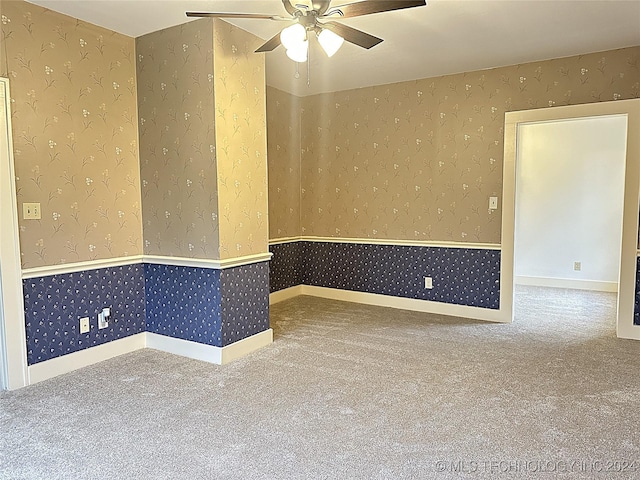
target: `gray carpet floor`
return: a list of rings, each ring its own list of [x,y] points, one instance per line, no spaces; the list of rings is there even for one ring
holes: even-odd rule
[[[0,392],[0,479],[300,479],[593,478],[640,478],[640,342],[615,339],[615,294],[528,288],[517,288],[516,321],[508,326],[299,296],[271,307],[271,320],[275,335],[274,344],[226,366],[216,366],[147,349],[106,361],[14,392]]]

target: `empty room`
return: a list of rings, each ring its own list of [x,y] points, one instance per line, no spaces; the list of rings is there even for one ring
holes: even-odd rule
[[[111,0],[0,0],[0,479],[257,478],[635,478],[640,476],[640,260],[640,0],[298,0]]]

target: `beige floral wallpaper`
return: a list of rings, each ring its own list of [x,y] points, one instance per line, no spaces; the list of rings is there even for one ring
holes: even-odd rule
[[[640,97],[640,46],[625,49],[448,76],[306,97],[302,98],[301,189],[302,196],[301,234],[316,236],[493,243],[500,243],[501,210],[489,211],[488,202],[491,195],[501,196],[502,185],[503,132],[504,114],[508,111]],[[272,203],[272,232],[291,231],[286,216],[290,205]],[[290,189],[289,178],[271,177],[271,190]],[[282,171],[287,165],[272,166],[271,170]],[[279,161],[288,162],[287,157],[276,157]],[[281,121],[286,120],[286,112],[281,112]]]
[[[144,237],[144,250],[146,254],[212,259],[223,259],[266,252],[268,237],[264,56],[253,54],[261,40],[223,21],[202,19],[139,37],[136,41]]]
[[[136,38],[140,147],[144,242],[144,254],[204,258],[218,258],[218,222],[214,100],[213,39],[212,20],[203,19]]]
[[[220,259],[268,252],[267,150],[264,55],[253,52],[265,41],[223,21],[214,19],[214,90],[216,122],[215,132],[218,175],[218,199],[220,235]]]
[[[271,87],[267,87],[267,136],[268,158],[269,200],[269,239],[300,236],[300,98]]]
[[[1,22],[3,55],[0,74],[10,79],[16,183],[20,210],[23,202],[38,202],[41,206],[41,220],[23,220],[19,211],[20,242],[23,268],[142,254],[142,241],[136,100],[136,81],[133,39],[21,1],[2,1]]]

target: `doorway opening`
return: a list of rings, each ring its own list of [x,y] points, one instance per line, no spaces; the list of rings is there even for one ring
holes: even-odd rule
[[[504,321],[513,321],[514,306],[516,218],[516,181],[519,129],[528,124],[612,116],[621,116],[626,118],[628,132],[640,131],[640,99],[624,100],[511,112],[505,114],[505,144],[503,184],[502,239],[501,266],[501,287],[500,312]],[[618,285],[616,335],[621,338],[640,339],[640,326],[634,324],[638,238],[638,225],[640,182],[640,136],[629,134],[626,138],[625,151],[621,246],[618,261]],[[573,272],[582,271],[582,260],[575,258],[569,264],[569,268],[581,268]],[[590,279],[572,277],[570,274],[565,280],[577,281]]]
[[[627,115],[612,115],[520,124],[517,133],[515,242],[514,257],[515,309],[525,315],[530,310],[546,309],[549,315],[571,310],[587,319],[593,305],[593,323],[610,324],[610,334],[615,335],[615,327],[622,235],[622,217],[627,134]]]

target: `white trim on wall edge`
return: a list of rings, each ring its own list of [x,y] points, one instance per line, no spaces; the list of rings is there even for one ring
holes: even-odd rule
[[[201,268],[220,269],[224,269],[269,261],[273,255],[270,252],[257,254],[220,260],[215,260],[179,257],[147,255],[140,255],[88,261],[65,264],[30,268],[22,270],[22,278],[26,279],[59,274],[64,274],[96,269],[138,264],[144,263]]]
[[[22,278],[24,279],[61,274],[72,273],[82,271],[114,267],[142,263],[143,255],[134,255],[136,256],[119,257],[115,258],[94,260],[57,265],[29,268],[22,270]]]
[[[235,257],[221,260],[203,259],[180,257],[161,256],[151,255],[144,255],[143,258],[144,263],[149,263],[176,266],[218,269],[225,269],[230,268],[268,261],[271,259],[272,255],[270,252],[263,253],[239,257]]]
[[[0,124],[5,126],[0,133],[0,203],[2,207],[0,211],[0,264],[0,296],[0,323],[0,368],[4,368],[0,375],[0,389],[5,388],[13,390],[25,386],[28,382],[28,372],[26,342],[23,288],[21,280],[21,273],[17,203],[12,135],[12,125],[9,80],[5,78],[0,78]]]
[[[274,245],[278,244],[291,243],[301,241],[302,237],[298,236],[294,237],[283,237],[269,240],[269,245]],[[639,251],[639,256],[640,254],[640,249]]]
[[[309,236],[300,236],[298,237],[286,237],[269,240],[269,245],[273,245],[285,243],[290,243],[298,241],[338,243],[385,245],[419,246],[424,247],[474,249],[501,250],[501,244],[485,243],[450,242],[442,241],[432,241],[389,239],[362,238],[327,237]]]
[[[561,288],[607,292],[612,292],[616,293],[618,290],[618,282],[599,281],[576,279],[557,278],[528,276],[515,276],[514,284],[518,285],[537,286],[544,287]]]
[[[169,353],[193,359],[220,365],[226,364],[270,344],[273,342],[273,330],[270,328],[246,338],[233,343],[224,347],[218,347],[147,332],[147,347]]]
[[[278,303],[303,294],[302,289],[303,285],[297,285],[291,287],[274,292],[269,295],[269,301],[270,305]]]
[[[329,299],[400,309],[428,313],[501,323],[509,323],[510,319],[506,319],[500,310],[452,304],[378,294],[345,290],[317,286],[301,285],[301,295],[307,295]]]
[[[96,346],[58,357],[35,364],[28,367],[29,384],[37,383],[108,359],[144,348],[146,343],[146,333],[142,332],[137,334]]]

